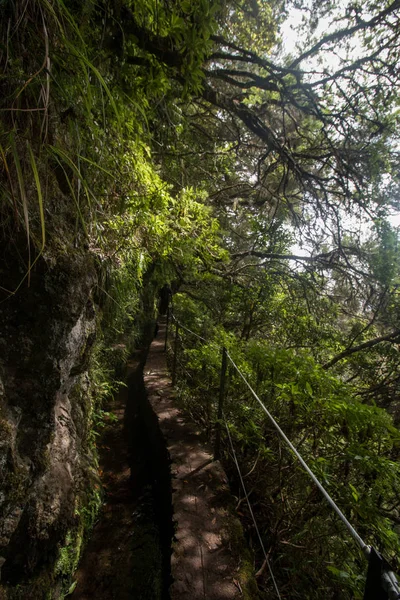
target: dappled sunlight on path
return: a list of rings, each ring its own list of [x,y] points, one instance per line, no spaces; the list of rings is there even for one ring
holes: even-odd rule
[[[153,340],[144,371],[145,385],[151,405],[158,417],[161,430],[165,438],[171,461],[173,516],[175,524],[175,540],[173,544],[172,563],[172,571],[173,583],[170,590],[172,600],[200,599],[215,600],[233,599],[242,597],[241,588],[238,578],[238,560],[233,554],[231,549],[229,524],[232,518],[226,508],[230,503],[230,496],[225,475],[219,461],[212,461],[212,452],[200,434],[173,402],[174,394],[167,368],[164,347],[165,325],[161,322],[157,338]]]

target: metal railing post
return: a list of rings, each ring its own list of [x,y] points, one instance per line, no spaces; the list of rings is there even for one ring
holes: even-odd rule
[[[168,350],[167,349],[168,336],[169,322],[169,318],[170,310],[168,305],[167,312],[166,325],[165,336],[164,351]]]
[[[227,351],[224,346],[222,349],[222,357],[220,379],[219,397],[218,404],[217,417],[216,430],[214,452],[214,459],[217,460],[220,458],[221,430],[221,423],[223,412],[223,406],[225,395],[226,380],[227,364]]]
[[[390,566],[380,553],[378,552],[372,546],[370,553],[365,587],[363,600],[397,600],[400,596],[400,588],[395,575]]]
[[[175,385],[176,381],[177,360],[178,346],[179,325],[177,321],[176,323],[175,331],[174,348],[173,358],[172,373],[172,385]]]

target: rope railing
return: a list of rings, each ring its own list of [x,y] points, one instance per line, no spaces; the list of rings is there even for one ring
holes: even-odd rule
[[[205,338],[194,332],[180,323],[180,321],[173,315],[172,314],[172,319],[179,327],[179,329],[181,329],[185,331],[200,340],[206,344],[209,344],[209,341],[205,339]]]
[[[255,529],[261,548],[265,558],[265,562],[268,567],[275,590],[277,597],[281,600],[280,593],[270,563],[259,529],[249,497],[244,481],[244,479],[238,462],[236,453],[233,444],[228,425],[224,413],[223,416],[229,442],[231,447],[232,455],[235,465],[237,469],[242,488],[246,499]]]
[[[211,342],[185,326],[172,314],[172,319],[176,325],[175,334],[175,342],[178,339],[180,329],[206,344],[214,343],[220,348],[222,357],[218,406],[217,412],[214,453],[216,459],[220,458],[221,428],[221,422],[224,422],[232,455],[239,477],[264,557],[272,579],[276,594],[280,598],[279,592],[265,548],[246,489],[231,437],[229,429],[223,410],[225,396],[226,376],[228,361],[240,377],[251,394],[285,443],[298,460],[304,469],[343,524],[351,536],[359,546],[369,562],[364,595],[364,600],[400,600],[400,587],[396,577],[387,561],[372,547],[366,544],[360,535],[346,517],[281,428],[230,355],[226,348],[214,342]],[[174,354],[172,380],[174,384],[176,378],[176,356],[178,349],[177,343],[174,343]],[[165,341],[165,348],[167,347],[168,331],[167,325]]]
[[[228,358],[233,366],[248,388],[253,396],[259,404],[274,426],[301,464],[328,502],[333,510],[334,510],[353,538],[359,545],[366,556],[369,557],[370,551],[370,547],[363,540],[328,493],[292,443],[280,427],[274,418],[265,406],[231,357],[229,353],[227,353]]]

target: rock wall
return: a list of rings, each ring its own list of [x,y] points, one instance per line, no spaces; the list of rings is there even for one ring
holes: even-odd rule
[[[90,416],[89,384],[87,371],[90,354],[95,338],[96,318],[93,296],[96,282],[96,272],[93,260],[87,255],[64,256],[56,261],[40,259],[31,273],[29,288],[26,281],[15,296],[2,298],[0,305],[0,561],[1,572],[0,598],[46,599],[59,597],[54,572],[60,548],[68,531],[77,526],[79,519],[77,508],[90,488],[90,481],[95,475],[95,457],[91,455],[87,439]],[[3,263],[9,274],[12,260],[9,256]],[[7,282],[10,290],[14,282]]]

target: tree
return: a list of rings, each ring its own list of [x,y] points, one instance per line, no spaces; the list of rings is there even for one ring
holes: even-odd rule
[[[397,235],[385,220],[397,203],[397,133],[396,90],[398,86],[398,52],[396,41],[399,5],[396,1],[383,7],[372,3],[356,9],[351,3],[336,9],[325,6],[313,9],[302,50],[297,57],[286,57],[273,50],[279,7],[260,2],[250,10],[243,4],[227,10],[217,32],[210,36],[212,45],[201,68],[205,82],[195,93],[189,105],[182,103],[179,111],[169,111],[166,105],[160,104],[160,120],[170,124],[157,139],[157,156],[163,165],[163,174],[177,189],[190,180],[206,190],[225,229],[224,245],[230,250],[232,261],[215,269],[225,279],[254,280],[256,271],[282,274],[282,279],[302,279],[302,293],[307,296],[318,294],[334,304],[340,305],[338,323],[344,336],[330,356],[320,355],[326,367],[339,364],[349,350],[352,355],[382,342],[397,343],[397,325],[384,325],[380,316],[395,292],[394,280],[386,265],[395,263],[386,248],[390,237],[393,249]],[[275,237],[289,227],[298,243],[306,250],[293,252],[287,244],[284,249],[251,226],[254,221]],[[316,33],[319,18],[334,20],[330,31],[318,39]],[[157,57],[161,57],[160,41],[153,37],[147,48]],[[327,59],[333,52],[337,56],[332,66]],[[165,68],[170,68],[174,62],[168,58]],[[267,26],[270,35],[262,37]]]
[[[131,290],[173,281],[180,292],[181,315],[193,329],[238,349],[237,359],[309,455],[323,476],[330,478],[346,469],[346,481],[333,485],[349,512],[356,514],[363,528],[369,518],[375,526],[370,539],[382,536],[384,549],[394,554],[399,542],[387,520],[397,518],[397,435],[388,416],[368,404],[398,402],[398,307],[397,234],[386,220],[398,203],[398,173],[399,1],[333,4],[258,0],[220,3],[203,0],[87,2],[37,0],[23,6],[10,0],[2,4],[0,61],[2,67],[0,128],[2,233],[6,259],[2,268],[2,299],[11,300],[26,287],[31,273],[41,276],[38,266],[75,252],[94,254],[103,274],[124,313]],[[264,497],[276,522],[265,520],[265,527],[274,530],[273,552],[281,552],[283,541],[294,549],[303,535],[314,544],[314,534],[304,509],[309,497],[322,539],[336,532],[311,488],[302,489],[301,479],[294,474],[296,510],[290,517],[274,510],[282,473],[289,464],[272,458],[272,450],[280,451],[261,415],[245,419],[249,407],[244,402],[233,414],[233,430],[251,470],[261,444],[261,465],[274,471],[271,488],[260,470],[252,471],[257,497],[266,516]],[[295,7],[305,13],[304,40],[296,55],[285,56],[279,45],[279,29],[283,15]],[[207,391],[214,389],[219,356],[214,346],[201,350],[188,348],[186,358],[194,382],[206,371]],[[325,596],[335,587],[324,570],[329,551],[319,545]],[[348,561],[350,575],[356,566],[335,540],[334,559]],[[285,568],[294,568],[298,556],[287,554]],[[290,520],[290,538],[283,538],[283,525]],[[243,391],[236,381],[235,397],[243,399]],[[369,465],[368,444],[372,450],[374,466]],[[328,32],[321,34],[322,23],[329,22]],[[301,516],[298,532],[293,515]],[[363,461],[359,472],[353,461]],[[348,594],[359,592],[349,585]]]

